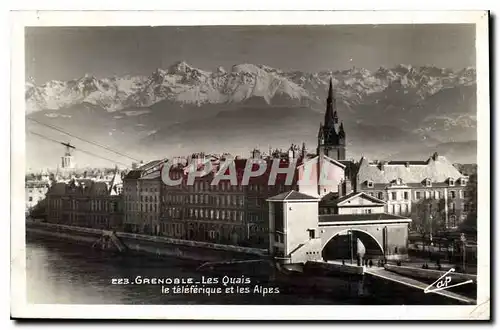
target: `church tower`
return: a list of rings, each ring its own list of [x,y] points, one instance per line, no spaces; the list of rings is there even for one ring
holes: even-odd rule
[[[318,135],[318,145],[317,154],[323,154],[335,160],[345,160],[346,156],[346,143],[344,127],[342,122],[339,122],[336,105],[336,100],[333,95],[332,78],[330,82],[327,101],[327,106],[324,120],[324,124],[320,124]]]

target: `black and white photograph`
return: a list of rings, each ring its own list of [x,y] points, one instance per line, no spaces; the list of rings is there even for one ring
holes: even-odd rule
[[[419,13],[404,12],[393,22],[394,12],[333,12],[303,13],[308,22],[264,15],[253,23],[245,13],[200,13],[199,21],[185,13],[127,16],[111,12],[113,25],[90,19],[93,13],[22,16],[13,29],[14,42],[12,92],[12,208],[11,231],[13,291],[13,318],[68,318],[237,319],[451,319],[490,319],[490,270],[488,12]],[[287,305],[289,316],[277,307]],[[317,316],[307,313],[318,305]]]

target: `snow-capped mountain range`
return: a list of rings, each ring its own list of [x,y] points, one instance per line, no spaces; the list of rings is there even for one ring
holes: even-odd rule
[[[432,67],[413,67],[409,65],[399,65],[391,69],[382,67],[375,71],[358,68],[340,71],[306,73],[297,71],[287,72],[263,65],[245,64],[234,65],[229,72],[220,66],[216,71],[210,72],[195,68],[182,61],[164,69],[158,69],[148,76],[128,76],[104,78],[100,79],[89,75],[69,81],[50,81],[42,85],[37,85],[32,81],[26,82],[26,109],[27,113],[43,110],[56,110],[78,104],[87,103],[101,107],[110,112],[129,108],[146,107],[165,100],[188,104],[195,104],[200,106],[204,104],[238,103],[254,98],[262,99],[267,104],[281,103],[285,100],[304,105],[321,102],[331,76],[338,99],[349,106],[357,104],[370,95],[388,90],[411,90],[414,95],[423,99],[444,89],[459,86],[467,86],[475,83],[476,75],[474,68],[467,68],[457,71]]]
[[[370,71],[362,68],[312,73],[280,70],[263,65],[239,64],[227,70],[220,67],[211,72],[195,68],[184,62],[179,62],[165,69],[158,69],[149,75],[100,78],[89,75],[69,81],[51,81],[37,86],[33,80],[26,83],[26,112],[28,129],[59,140],[67,140],[69,136],[55,136],[57,132],[35,122],[44,122],[89,139],[144,159],[188,152],[227,152],[246,156],[249,149],[256,147],[287,147],[292,141],[300,145],[304,140],[310,148],[315,148],[318,126],[324,117],[326,97],[330,77],[333,83],[340,118],[344,123],[348,144],[348,156],[356,158],[362,155],[376,159],[403,157],[407,159],[425,159],[436,150],[458,162],[474,162],[476,155],[476,73],[474,67],[458,70],[402,65]],[[27,150],[36,163],[45,158],[48,167],[61,152],[52,142],[43,141],[39,136],[27,134]],[[78,144],[84,149],[92,146]],[[97,154],[103,150],[89,150]]]

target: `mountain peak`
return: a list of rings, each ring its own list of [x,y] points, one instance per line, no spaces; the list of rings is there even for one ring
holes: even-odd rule
[[[217,69],[217,73],[220,74],[225,74],[226,72],[226,71],[223,66],[219,66]]]
[[[194,68],[187,63],[188,62],[181,60],[183,61],[178,61],[169,67],[168,72],[168,73],[173,74],[182,74],[187,73],[191,71],[193,71]]]
[[[264,98],[267,104],[283,104],[290,101],[296,102],[320,100],[324,95],[326,87],[331,77],[339,97],[347,107],[354,106],[368,95],[373,95],[375,102],[380,101],[381,93],[399,91],[403,98],[409,92],[418,94],[421,98],[432,95],[443,89],[456,86],[469,86],[475,82],[475,68],[466,68],[459,70],[441,69],[430,66],[414,67],[410,65],[401,64],[391,68],[381,67],[374,72],[360,67],[354,67],[344,70],[326,70],[314,73],[295,71],[288,72],[261,64],[243,63],[233,65],[228,73],[222,66],[210,72],[195,68],[181,59],[165,69],[158,68],[148,76],[124,76],[99,79],[88,73],[81,78],[67,81],[50,81],[41,86],[36,86],[33,79],[26,81],[26,90],[34,88],[33,92],[26,93],[26,102],[31,105],[29,112],[47,109],[56,110],[67,106],[84,102],[102,106],[111,112],[132,106],[145,108],[166,99],[186,104],[206,104],[235,103]]]

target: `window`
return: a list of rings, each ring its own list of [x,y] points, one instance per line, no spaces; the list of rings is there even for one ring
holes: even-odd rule
[[[464,205],[463,203],[463,211],[465,212],[469,212],[469,204],[465,203]]]
[[[309,239],[314,239],[315,237],[315,230],[313,229],[308,229],[309,233]]]
[[[466,184],[466,180],[463,178],[460,179],[460,184],[463,186],[467,185]]]
[[[450,198],[456,198],[456,192],[452,190],[448,192],[450,193],[449,194]]]
[[[453,213],[455,210],[455,203],[451,203],[450,205],[450,209]]]
[[[279,243],[282,243],[283,242],[281,238],[281,234],[277,233],[275,235],[275,241]]]
[[[396,200],[397,198],[397,193],[396,192],[392,192],[391,194],[391,198],[392,200]]]
[[[428,187],[432,186],[431,185],[431,180],[430,179],[426,179],[425,181],[425,185]]]
[[[408,192],[404,192],[404,199],[407,200],[409,199],[409,193]]]
[[[435,197],[436,199],[440,199],[441,197],[441,192],[439,191],[435,191]]]
[[[449,184],[449,186],[454,186],[455,183],[453,178],[450,177],[448,180]]]
[[[284,228],[284,222],[283,205],[278,203],[275,204],[274,211],[275,229],[276,231],[280,231],[282,232]]]
[[[368,180],[367,183],[367,187],[369,188],[373,188],[373,181]]]
[[[451,215],[453,216],[450,216],[449,221],[450,219],[449,224],[449,225],[452,229],[453,228],[457,227],[457,219],[455,215]]]
[[[378,193],[378,198],[382,200],[383,198],[383,193],[381,192]]]
[[[33,201],[33,197],[30,196],[29,198],[29,202],[32,202]]]

